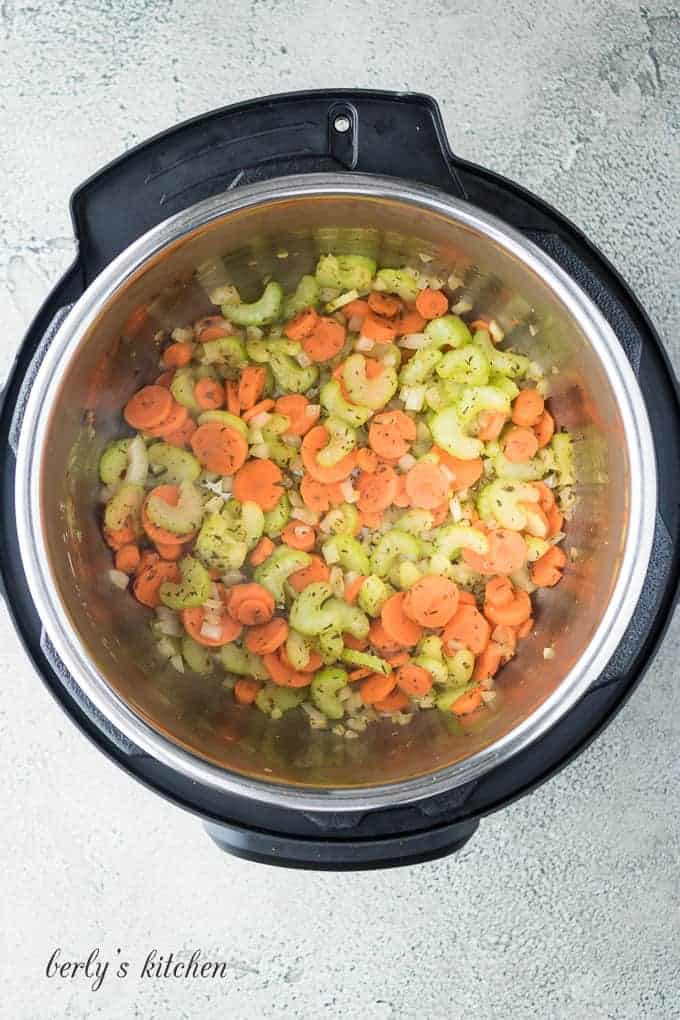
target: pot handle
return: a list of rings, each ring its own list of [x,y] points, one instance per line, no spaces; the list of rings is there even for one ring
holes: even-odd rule
[[[71,198],[71,213],[88,284],[111,260],[147,230],[198,201],[242,185],[281,176],[318,171],[353,171],[397,176],[429,184],[465,199],[465,195],[447,139],[440,111],[435,99],[423,94],[341,89],[288,93],[225,107],[178,125],[121,156],[83,184]]]
[[[250,861],[300,869],[334,871],[357,871],[410,865],[440,858],[463,848],[479,826],[477,819],[466,819],[424,831],[371,839],[315,839],[282,835],[210,821],[203,823],[208,834],[219,848],[233,855]]]

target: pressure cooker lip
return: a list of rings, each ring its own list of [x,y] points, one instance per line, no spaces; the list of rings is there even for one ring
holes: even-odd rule
[[[566,273],[538,248],[494,216],[428,186],[393,178],[353,174],[309,174],[270,180],[207,199],[159,224],[127,248],[95,279],[67,316],[44,358],[27,405],[17,456],[16,512],[20,550],[34,601],[49,637],[67,668],[98,709],[147,753],[195,781],[257,801],[314,811],[369,810],[423,799],[475,780],[540,738],[580,698],[609,661],[628,624],[640,594],[652,548],[657,492],[654,448],[644,403],[633,373],[619,347],[615,334],[600,312]],[[294,198],[356,195],[417,205],[453,218],[491,238],[544,280],[569,310],[593,344],[617,396],[627,442],[631,478],[629,528],[618,578],[599,627],[580,658],[548,700],[500,740],[472,756],[434,773],[379,786],[322,790],[250,779],[214,765],[163,736],[128,707],[91,663],[75,632],[65,622],[65,612],[49,570],[49,559],[41,524],[42,458],[35,455],[42,449],[51,408],[59,389],[58,367],[76,351],[103,304],[108,303],[124,283],[171,242],[232,212]]]

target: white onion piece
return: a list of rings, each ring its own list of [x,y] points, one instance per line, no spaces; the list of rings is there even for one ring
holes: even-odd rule
[[[304,351],[300,351],[296,356],[296,359],[299,365],[304,368],[308,367],[312,364],[312,360],[309,357]]]
[[[358,501],[359,495],[355,490],[351,479],[345,479],[340,486],[340,490],[346,503],[353,503]]]
[[[296,505],[291,512],[291,518],[298,520],[310,525],[316,525],[319,521],[319,514],[303,506],[297,507]]]
[[[321,410],[321,406],[318,404],[308,404],[305,409],[305,414],[309,417],[314,419],[319,417]]]
[[[411,350],[417,350],[423,347],[428,343],[425,333],[413,333],[402,336],[398,341],[398,346]]]
[[[463,514],[461,505],[458,497],[454,497],[449,501],[449,505],[451,516],[454,522],[459,523],[463,518]]]
[[[268,412],[264,411],[250,419],[249,425],[253,428],[260,429],[267,424],[271,416]]]
[[[209,640],[220,640],[222,633],[222,627],[218,624],[209,623],[204,619],[200,629],[200,635]]]
[[[113,585],[121,589],[127,589],[129,582],[129,576],[120,570],[112,569],[108,571],[109,579]]]
[[[254,445],[250,449],[250,455],[258,459],[268,459],[270,452],[269,445],[264,443]]]
[[[408,453],[402,456],[398,461],[398,465],[402,471],[407,472],[415,465],[416,461],[415,457],[412,454]]]
[[[181,654],[175,654],[170,659],[170,663],[174,666],[175,670],[181,673],[184,673],[184,663]]]
[[[368,352],[374,349],[375,343],[371,338],[360,336],[355,345],[355,350],[361,352]]]
[[[225,586],[230,587],[245,581],[245,577],[239,570],[232,570],[224,573],[221,578],[222,581]]]

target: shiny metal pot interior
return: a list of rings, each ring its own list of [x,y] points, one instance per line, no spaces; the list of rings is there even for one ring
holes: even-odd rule
[[[460,785],[503,762],[552,726],[594,681],[611,656],[636,606],[650,554],[656,502],[655,458],[647,417],[639,388],[612,331],[591,302],[555,264],[520,235],[472,206],[422,186],[388,179],[352,175],[311,175],[279,179],[227,193],[195,206],[160,225],[131,246],[95,280],[64,321],[43,362],[29,400],[20,440],[16,491],[21,553],[35,602],[52,643],[82,690],[116,727],[156,758],[201,782],[276,803],[332,809],[399,803]],[[156,374],[157,353],[149,338],[158,330],[190,321],[211,307],[193,272],[208,259],[224,256],[224,273],[249,300],[269,274],[288,286],[312,268],[320,252],[373,252],[381,264],[396,265],[430,255],[430,270],[456,271],[466,283],[458,294],[494,316],[511,335],[513,345],[554,371],[552,411],[576,435],[577,501],[566,544],[578,554],[560,586],[537,595],[536,632],[499,676],[497,707],[481,721],[466,725],[437,711],[420,712],[408,727],[379,723],[353,742],[311,729],[297,711],[273,723],[256,711],[237,710],[219,681],[180,675],[154,658],[146,611],[106,579],[111,557],[100,536],[97,461],[104,444],[121,430],[120,408],[133,391]],[[133,337],[124,325],[142,304],[150,311],[144,328]],[[547,644],[556,648],[553,660],[542,657]]]

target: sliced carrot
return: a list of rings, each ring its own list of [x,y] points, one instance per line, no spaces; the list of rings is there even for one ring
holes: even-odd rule
[[[177,429],[171,432],[164,433],[163,438],[166,443],[180,448],[184,448],[189,444],[191,437],[197,428],[196,424],[188,415],[183,424]]]
[[[245,639],[246,647],[252,652],[259,655],[274,652],[286,641],[289,631],[288,623],[282,617],[274,617],[268,622],[261,625],[252,627],[248,632]]]
[[[141,513],[142,526],[149,538],[157,544],[172,546],[173,545],[182,545],[193,537],[193,532],[178,535],[154,524],[148,515],[146,508],[147,500],[143,503]],[[167,484],[155,487],[149,494],[154,496],[173,506],[177,505],[179,498],[179,486]]]
[[[178,544],[173,545],[161,543],[156,543],[156,548],[160,557],[165,560],[172,561],[180,559],[184,551],[182,545]]]
[[[393,469],[381,462],[373,473],[361,472],[356,482],[356,490],[359,494],[359,499],[357,503],[358,508],[362,513],[366,512],[370,513],[381,512],[391,505],[397,492],[398,485],[397,476]]]
[[[554,418],[546,409],[541,416],[538,422],[532,427],[537,440],[539,448],[543,448],[549,444],[555,432],[555,425]]]
[[[282,539],[283,543],[292,548],[304,551],[309,551],[314,548],[316,541],[316,533],[314,528],[310,525],[298,520],[291,520],[284,528],[282,534]]]
[[[199,426],[189,441],[193,451],[202,466],[221,475],[233,475],[244,465],[248,455],[248,444],[242,433],[231,427],[218,422],[212,422]]]
[[[302,310],[292,319],[287,322],[284,328],[285,335],[290,339],[296,341],[300,341],[312,334],[318,322],[319,318],[318,314],[311,306]]]
[[[372,530],[380,527],[384,520],[384,511],[373,511],[363,510],[360,515],[361,526]]]
[[[175,369],[188,365],[192,358],[194,349],[194,345],[189,342],[178,342],[172,344],[165,349],[162,356],[163,365],[167,368]]]
[[[502,607],[510,604],[514,597],[514,590],[511,580],[506,576],[498,576],[492,578],[486,582],[485,589],[485,602],[496,607]]]
[[[476,606],[476,600],[474,594],[470,592],[463,589],[459,589],[459,604],[463,604]]]
[[[506,662],[515,654],[517,639],[515,629],[506,625],[499,625],[494,628],[491,635],[492,643],[496,643],[500,649],[501,661]]]
[[[160,605],[160,586],[165,581],[178,582],[180,577],[179,569],[176,564],[160,560],[150,564],[143,570],[139,571],[133,584],[133,593],[139,602],[151,608],[155,608]]]
[[[422,627],[433,628],[443,627],[455,615],[458,605],[458,588],[449,578],[433,575],[429,575],[419,579],[406,593],[404,601],[404,611],[409,618]]]
[[[268,622],[273,615],[275,606],[274,598],[270,591],[262,585],[254,582],[238,584],[227,589],[225,602],[229,615],[243,624],[249,626],[254,626]]]
[[[225,382],[225,394],[227,409],[229,413],[239,416],[241,411],[241,407],[238,397],[238,383],[234,380],[229,380]]]
[[[307,686],[311,683],[312,674],[299,671],[284,663],[276,652],[265,654],[263,657],[264,664],[273,682],[280,686],[292,687],[297,688]]]
[[[486,600],[484,604],[484,616],[495,625],[519,626],[531,616],[531,602],[529,594],[521,589],[517,589],[514,593],[512,600],[508,603],[501,606],[493,605]]]
[[[306,434],[301,445],[301,457],[306,471],[316,480],[325,483],[341,482],[353,471],[356,461],[355,450],[349,453],[333,466],[325,467],[318,464],[317,459],[317,453],[327,445],[329,440],[329,433],[323,425],[317,425]]]
[[[378,465],[379,461],[377,456],[371,448],[363,447],[358,450],[356,457],[356,464],[363,472],[370,473],[374,472]]]
[[[484,469],[482,458],[476,458],[469,460],[463,460],[454,456],[437,446],[433,446],[430,452],[436,455],[440,464],[454,475],[454,479],[450,484],[454,492],[459,492],[471,487],[481,478]]]
[[[429,511],[432,516],[432,527],[437,527],[444,523],[448,518],[450,514],[450,505],[448,500],[439,506],[433,508]]]
[[[498,438],[505,424],[507,417],[505,413],[497,411],[484,411],[479,414],[477,421],[478,423],[477,438],[485,442],[493,441]]]
[[[400,336],[420,333],[424,329],[427,320],[420,314],[414,306],[407,306],[395,323],[394,323],[396,335]]]
[[[304,667],[298,667],[298,672],[307,673],[313,673],[321,667],[322,663],[322,659],[318,652],[311,649],[308,660]],[[295,669],[288,657],[286,651],[285,646],[282,646],[278,652],[280,660],[283,664],[291,669]]]
[[[398,653],[402,650],[402,645],[391,637],[387,632],[379,618],[373,620],[370,626],[369,635],[369,639],[370,643],[380,655],[392,655]]]
[[[155,385],[144,386],[132,396],[125,406],[123,414],[127,424],[134,429],[141,431],[160,425],[169,416],[173,403],[173,399],[168,389],[164,387]]]
[[[232,490],[234,497],[241,502],[255,502],[265,511],[273,510],[282,496],[283,490],[281,486],[282,472],[274,462],[268,459],[252,459],[246,463],[238,470],[233,479]]]
[[[238,704],[245,705],[250,705],[254,703],[262,685],[257,681],[250,678],[240,678],[235,682],[233,690],[234,698]]]
[[[236,331],[229,321],[220,316],[206,316],[199,321],[196,325],[197,329],[197,340],[202,343],[217,339],[226,335],[230,335]]]
[[[117,550],[114,561],[116,569],[127,574],[134,574],[140,562],[141,558],[139,547],[133,543],[129,543],[122,546]]]
[[[477,658],[475,664],[472,676],[473,681],[480,681],[488,679],[496,675],[500,667],[502,658],[501,647],[491,639],[486,647]]]
[[[515,632],[518,640],[527,637],[531,632],[533,628],[534,622],[533,617],[530,617],[529,619],[515,629]]]
[[[532,458],[536,453],[538,449],[538,441],[533,431],[516,425],[509,430],[504,439],[503,444],[503,450],[507,459],[513,463],[522,463]]]
[[[406,475],[406,492],[412,506],[426,509],[430,509],[440,506],[447,498],[449,487],[449,481],[439,466],[431,462],[422,461],[415,464]]]
[[[531,570],[531,580],[539,587],[551,587],[557,584],[563,576],[562,571],[566,565],[567,559],[566,554],[557,546],[552,546],[549,550],[534,563]]]
[[[483,703],[482,693],[478,688],[460,696],[451,706],[451,711],[455,714],[461,716],[469,714],[480,708]]]
[[[544,412],[544,397],[534,388],[522,389],[514,401],[512,407],[512,420],[515,425],[531,428],[538,424]]]
[[[225,400],[225,392],[222,384],[214,379],[206,377],[199,380],[194,387],[194,397],[199,407],[204,411],[217,410],[223,407]]]
[[[361,638],[355,637],[355,636],[344,631],[342,635],[345,646],[353,650],[364,651],[369,645],[369,641],[367,637]]]
[[[262,365],[248,365],[242,370],[239,381],[237,395],[241,408],[246,410],[256,404],[259,400],[263,392],[266,381],[266,368]]]
[[[108,546],[116,551],[120,550],[123,546],[133,543],[138,536],[136,528],[131,518],[128,519],[123,527],[115,531],[104,528],[103,533],[104,538]]]
[[[174,371],[164,371],[154,380],[154,385],[162,386],[169,389],[173,380],[175,375]]]
[[[302,436],[306,434],[316,422],[320,413],[319,405],[311,405],[307,398],[300,394],[289,394],[277,399],[275,407],[277,412],[289,418],[289,425],[286,432],[293,435]],[[313,414],[311,410],[314,406]]]
[[[416,623],[406,614],[404,606],[406,593],[398,592],[385,601],[381,608],[380,619],[387,634],[394,642],[403,647],[411,647],[419,641],[422,635],[422,627]]]
[[[484,555],[479,554],[470,549],[463,549],[463,558],[466,564],[477,572],[485,575],[502,574],[510,574],[521,568],[525,564],[527,557],[527,549],[525,541],[519,533],[506,529],[499,528],[488,532],[489,552]]]
[[[490,632],[489,624],[485,618],[475,606],[464,603],[458,607],[455,615],[446,626],[442,635],[445,648],[449,651],[456,651],[451,642],[467,647],[473,654],[479,655],[488,643]]]
[[[350,604],[354,604],[367,577],[360,575],[348,584],[345,585],[344,596],[345,600]]]
[[[425,319],[430,320],[445,315],[448,310],[448,300],[445,294],[440,290],[434,290],[430,288],[424,288],[418,295],[416,299],[416,309]]]
[[[407,651],[402,650],[385,656],[386,660],[389,664],[395,668],[402,666],[410,661],[410,657]]]
[[[483,330],[489,332],[489,327],[490,321],[484,317],[478,316],[477,318],[469,323],[469,327],[470,331],[474,332],[478,330]]]
[[[397,671],[397,686],[406,694],[412,697],[421,697],[428,693],[432,687],[432,675],[424,668],[411,663],[403,666]]]
[[[408,453],[410,445],[416,438],[416,425],[413,419],[403,411],[395,410],[382,412],[374,416],[369,427],[368,441],[372,449],[378,456],[390,459],[398,459]]]
[[[170,412],[166,419],[159,426],[153,427],[149,427],[144,430],[145,435],[154,438],[164,438],[169,435],[171,435],[184,428],[189,419],[189,413],[186,407],[174,401],[173,400]]]
[[[250,554],[250,562],[253,567],[257,566],[264,562],[274,550],[275,546],[273,542],[267,536],[263,536]]]
[[[548,532],[547,537],[552,538],[564,529],[564,517],[555,504],[546,513],[548,524]]]
[[[374,671],[372,669],[365,667],[361,667],[349,672],[347,678],[349,682],[355,682],[368,676],[372,675]]]
[[[140,561],[135,572],[137,574],[146,569],[153,564],[158,562],[159,558],[159,554],[149,549],[146,549],[141,552]]]
[[[539,507],[547,514],[550,509],[555,506],[555,496],[553,490],[543,482],[533,482],[533,486],[539,494]]]
[[[302,339],[302,346],[306,355],[314,362],[325,362],[331,359],[340,352],[345,342],[346,332],[345,327],[335,319],[330,317],[319,317],[311,334]]]
[[[225,612],[221,615],[219,625],[222,631],[217,638],[207,637],[201,633],[205,615],[203,607],[182,610],[181,617],[183,625],[189,636],[195,641],[205,647],[218,647],[236,640],[242,632],[242,625]],[[224,597],[224,588],[220,593],[223,600]]]
[[[399,315],[403,307],[403,303],[397,296],[377,291],[373,291],[369,296],[367,301],[369,309],[379,315],[389,319]]]
[[[365,317],[369,309],[368,302],[364,299],[356,299],[342,307],[342,312],[348,320],[354,318],[363,320]]]
[[[377,360],[376,358],[366,357],[365,360],[365,369],[366,379],[371,380],[380,377],[384,372],[384,366],[381,361]]]
[[[410,506],[410,500],[406,490],[406,475],[399,475],[397,479],[397,490],[393,499],[394,505],[401,508],[405,508]]]
[[[376,343],[383,344],[391,343],[395,338],[397,334],[395,325],[385,318],[369,310],[363,321],[361,329],[361,335],[366,338],[372,340]]]
[[[384,698],[373,703],[373,707],[377,710],[384,713],[393,713],[402,711],[408,707],[410,703],[408,696],[402,691],[398,689],[395,689]]]
[[[371,705],[384,699],[392,692],[396,685],[396,678],[394,674],[386,675],[375,673],[362,682],[360,688],[360,693],[364,704]]]
[[[309,585],[316,582],[327,581],[330,575],[330,570],[325,562],[320,556],[314,555],[310,564],[292,573],[288,577],[288,582],[296,592],[300,592]]]
[[[263,413],[267,413],[274,409],[275,405],[275,400],[268,398],[266,398],[244,411],[241,416],[242,420],[246,423],[250,422],[254,418]]]
[[[343,495],[339,483],[326,484],[318,481],[305,473],[300,484],[300,494],[305,505],[310,509],[316,512],[327,512],[331,506],[339,506],[343,501]]]

